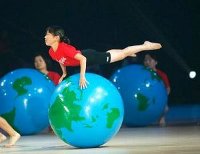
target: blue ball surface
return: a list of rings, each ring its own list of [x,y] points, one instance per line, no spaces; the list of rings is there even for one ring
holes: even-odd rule
[[[65,142],[75,147],[84,148],[88,148],[97,147],[105,143],[111,139],[119,130],[123,120],[124,111],[122,99],[118,91],[112,83],[108,80],[98,75],[90,73],[86,73],[86,78],[89,83],[88,87],[85,89],[80,89],[79,84],[79,73],[71,76],[58,85],[51,98],[51,102],[49,112],[50,123],[56,135]]]
[[[129,65],[118,70],[112,75],[111,80],[115,86],[116,86],[120,93],[123,99],[124,103],[125,114],[124,115],[124,124],[128,126],[144,126],[155,123],[160,117],[164,110],[164,108],[167,102],[167,93],[166,89],[162,80],[157,74],[157,73],[150,69],[145,67],[142,65]]]
[[[46,128],[49,124],[48,117],[48,109],[51,95],[55,89],[54,83],[45,75],[34,69],[17,69],[7,74],[0,79],[0,115],[6,119],[10,125],[22,135],[34,134],[39,132]]]

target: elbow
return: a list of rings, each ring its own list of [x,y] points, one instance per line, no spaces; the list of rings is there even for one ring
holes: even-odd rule
[[[81,60],[81,62],[85,62],[86,64],[87,58],[83,56]]]

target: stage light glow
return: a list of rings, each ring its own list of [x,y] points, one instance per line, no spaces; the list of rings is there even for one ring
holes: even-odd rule
[[[190,71],[189,73],[189,77],[192,79],[196,77],[196,72],[194,71]]]

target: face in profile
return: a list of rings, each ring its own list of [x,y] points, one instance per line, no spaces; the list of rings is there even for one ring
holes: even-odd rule
[[[34,60],[34,64],[35,68],[39,70],[44,69],[46,69],[47,68],[46,63],[42,56],[39,55],[35,57]]]
[[[57,36],[55,36],[47,31],[45,37],[44,36],[45,40],[45,44],[48,46],[51,46],[55,43],[59,41],[59,37]]]

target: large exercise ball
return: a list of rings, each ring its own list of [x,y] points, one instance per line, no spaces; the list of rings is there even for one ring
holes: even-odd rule
[[[130,65],[119,69],[112,74],[111,80],[115,86],[116,86],[120,93],[123,99],[124,103],[125,114],[124,117],[124,124],[128,126],[146,126],[150,124],[152,124],[159,120],[160,117],[164,110],[165,106],[167,102],[167,93],[166,89],[162,80],[157,74],[156,72],[142,65]]]
[[[51,126],[56,135],[62,140],[68,144],[75,147],[84,148],[88,148],[97,147],[105,143],[111,139],[119,130],[123,120],[124,111],[122,99],[118,91],[114,85],[108,80],[98,75],[90,73],[86,73],[86,78],[89,83],[88,87],[85,89],[80,89],[79,84],[79,73],[71,76],[58,85],[51,98],[49,112],[49,117]]]
[[[34,69],[29,69],[23,68],[25,69],[18,69],[10,72],[4,76],[0,80],[0,115],[5,118],[12,127],[22,135],[34,134],[39,132],[46,128],[49,124],[48,117],[48,109],[51,96],[55,88],[55,86],[51,80],[45,75]]]

